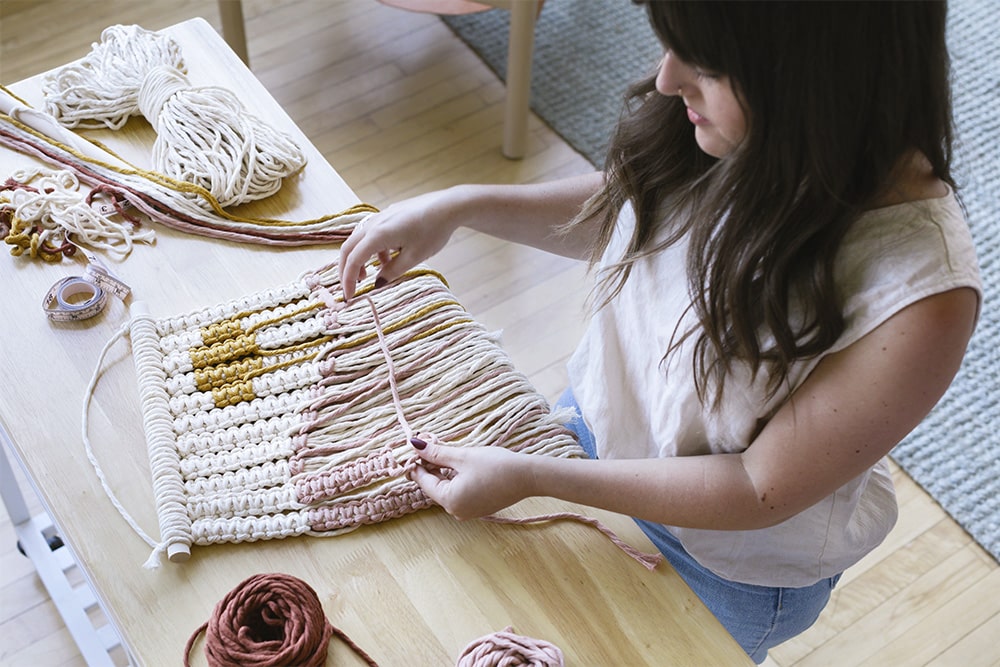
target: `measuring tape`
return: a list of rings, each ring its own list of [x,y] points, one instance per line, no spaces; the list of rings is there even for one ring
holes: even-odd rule
[[[43,309],[50,320],[60,322],[84,320],[96,316],[106,307],[109,292],[122,300],[127,297],[131,290],[129,286],[114,275],[93,254],[83,251],[89,263],[83,276],[72,276],[64,278],[50,288],[43,299]]]

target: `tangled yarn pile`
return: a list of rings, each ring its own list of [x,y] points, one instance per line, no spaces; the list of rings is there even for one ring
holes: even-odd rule
[[[131,339],[161,538],[155,541],[132,524],[154,550],[148,566],[155,566],[164,552],[172,560],[185,560],[192,545],[252,541],[301,535],[330,536],[411,513],[433,504],[404,473],[418,461],[408,437],[419,433],[456,446],[499,446],[525,453],[565,457],[583,455],[573,435],[493,339],[457,302],[437,273],[419,266],[398,281],[376,290],[370,279],[361,285],[356,299],[344,304],[335,264],[307,273],[293,283],[175,317],[155,319],[134,307],[128,335]],[[88,392],[88,402],[98,378],[96,373]]]
[[[45,76],[43,83],[46,111],[65,127],[121,129],[130,117],[141,113],[157,132],[152,161],[154,170],[168,177],[198,186],[209,192],[222,208],[267,197],[279,191],[283,179],[302,169],[307,159],[293,140],[247,111],[234,92],[220,87],[192,87],[184,73],[184,65],[179,46],[171,37],[134,26],[114,25],[105,29],[87,57]],[[192,193],[188,197],[206,208],[209,204]]]
[[[329,641],[335,634],[370,667],[377,667],[375,660],[349,638],[347,634],[329,623],[315,590],[306,582],[287,574],[273,573],[254,575],[244,580],[217,603],[209,620],[197,629],[189,639],[184,651],[184,666],[190,667],[191,652],[200,635],[205,632],[205,653],[209,667],[319,667],[326,663]],[[563,667],[563,652],[552,643],[515,634],[509,626],[505,631],[484,636],[470,643],[459,656],[456,667]]]
[[[36,169],[16,171],[0,189],[0,235],[14,256],[26,255],[57,263],[64,256],[73,256],[78,244],[106,252],[119,260],[129,254],[135,242],[152,243],[155,235],[151,229],[142,227],[139,221],[125,213],[117,201],[98,191],[84,193],[74,172]]]

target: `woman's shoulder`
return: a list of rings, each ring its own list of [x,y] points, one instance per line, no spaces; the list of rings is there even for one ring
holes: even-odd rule
[[[915,152],[901,158],[886,187],[873,201],[869,209],[880,209],[907,203],[947,198],[951,191],[947,184],[935,175],[930,163],[922,153]]]

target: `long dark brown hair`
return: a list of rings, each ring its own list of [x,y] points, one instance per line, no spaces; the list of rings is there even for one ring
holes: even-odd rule
[[[935,176],[955,188],[950,171],[952,135],[948,53],[945,42],[946,5],[940,2],[673,2],[654,0],[646,4],[653,28],[667,49],[686,63],[728,78],[747,116],[747,134],[737,148],[720,160],[699,150],[682,100],[655,92],[655,75],[632,86],[607,153],[604,189],[589,202],[575,222],[599,221],[600,233],[591,258],[596,263],[609,245],[621,207],[631,202],[637,222],[624,254],[601,281],[606,302],[621,290],[634,262],[690,234],[687,274],[697,328],[676,334],[664,359],[689,335],[697,336],[694,372],[703,401],[710,386],[715,405],[721,399],[725,376],[737,361],[747,363],[754,374],[767,369],[772,393],[785,381],[791,362],[828,350],[846,327],[833,275],[835,256],[849,226],[887,189],[894,166],[916,150],[928,158]]]

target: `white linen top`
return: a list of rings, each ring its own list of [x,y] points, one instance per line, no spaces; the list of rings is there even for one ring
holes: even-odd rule
[[[679,318],[683,318],[679,332],[687,331],[691,322],[690,300],[685,272],[687,245],[686,240],[636,263],[628,280],[611,303],[596,311],[568,366],[570,382],[585,421],[594,434],[599,458],[649,458],[743,452],[759,428],[758,421],[770,418],[824,356],[794,362],[784,388],[768,400],[765,379],[737,369],[727,378],[722,404],[716,412],[699,401],[691,370],[695,336],[689,336],[667,365],[660,363]],[[846,348],[905,307],[927,296],[964,286],[983,292],[970,231],[955,195],[867,211],[851,226],[836,260],[835,279],[843,299],[846,329],[827,354]],[[813,506],[775,526],[762,529],[728,531],[667,527],[699,563],[727,580],[766,586],[803,587],[841,572],[879,545],[896,521],[898,505],[885,459]],[[635,223],[633,210],[626,205],[619,218],[617,230],[601,262],[602,268],[620,259]]]

